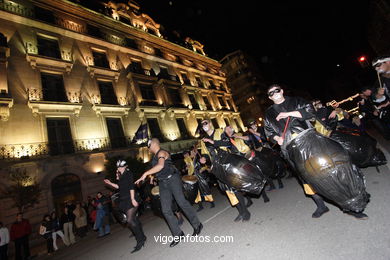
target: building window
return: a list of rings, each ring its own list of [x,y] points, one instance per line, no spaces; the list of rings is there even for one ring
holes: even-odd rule
[[[215,85],[213,80],[210,79],[209,82],[209,88],[212,89],[217,89],[216,85]]]
[[[114,91],[113,87],[112,82],[98,81],[98,83],[101,99],[101,104],[106,104],[117,105],[118,103],[117,98]]]
[[[159,139],[161,142],[164,139],[158,122],[157,118],[148,118],[147,121],[147,123],[151,133],[151,137]]]
[[[196,78],[196,80],[198,87],[204,88],[204,85],[200,77],[198,76],[194,77]]]
[[[106,54],[105,52],[92,51],[94,62],[94,66],[105,68],[110,68],[109,65]]]
[[[71,134],[70,126],[68,118],[48,118],[46,119],[48,135],[49,149],[50,155],[68,154],[74,152],[73,142]]]
[[[182,79],[183,79],[183,83],[186,85],[191,85],[191,83],[189,79],[188,78],[186,73],[181,73]]]
[[[110,141],[111,145],[111,148],[122,148],[127,146],[126,137],[125,137],[121,121],[119,118],[106,118],[106,122]]]
[[[218,96],[218,100],[222,108],[222,109],[226,107],[226,105],[225,101],[224,101],[222,96]]]
[[[139,87],[141,92],[142,98],[143,100],[152,101],[156,102],[156,98],[154,90],[152,85],[144,84],[139,84]]]
[[[219,125],[216,118],[212,118],[214,119],[211,119],[211,121],[213,125],[214,128],[217,129],[219,128]]]
[[[229,119],[225,118],[224,119],[226,126],[229,126],[230,124]]]
[[[211,106],[209,98],[207,96],[203,96],[203,99],[206,106],[207,110],[212,110],[212,106]]]
[[[176,119],[177,123],[181,136],[182,139],[187,139],[189,138],[189,134],[188,129],[187,129],[183,118],[178,118]]]
[[[160,71],[158,75],[159,80],[160,79],[164,79],[171,80],[171,76],[168,71],[168,69],[164,67],[160,67]]]
[[[46,38],[44,37],[39,36],[37,37],[38,53],[40,55],[58,59],[61,59],[61,56],[58,41],[59,40]]]
[[[68,102],[68,100],[65,91],[62,75],[53,74],[41,73],[41,80],[42,86],[43,100],[47,101]]]
[[[192,108],[195,109],[199,109],[199,105],[198,102],[197,102],[194,94],[188,94],[189,99],[192,105]]]
[[[134,73],[140,74],[144,74],[144,70],[142,66],[141,62],[137,61],[132,61],[130,65],[129,66],[129,70]]]
[[[171,100],[171,104],[175,107],[182,107],[183,105],[181,97],[178,89],[169,88],[167,89]]]

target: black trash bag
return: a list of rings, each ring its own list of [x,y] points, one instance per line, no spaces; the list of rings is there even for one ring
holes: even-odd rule
[[[369,200],[369,195],[366,191],[364,177],[359,168],[352,164],[349,156],[345,149],[337,142],[320,134],[313,129],[307,129],[299,134],[296,138],[286,145],[286,149],[290,160],[298,171],[299,176],[313,187],[316,192],[339,205],[345,211],[363,212]]]
[[[284,160],[280,157],[279,153],[269,148],[263,147],[262,147],[261,151],[257,151],[255,152],[255,156],[252,161],[257,164],[257,165],[265,176],[272,179],[279,179],[284,177],[286,173],[287,169]]]
[[[331,132],[330,138],[340,143],[343,147],[349,154],[352,160],[352,163],[361,168],[372,166],[376,166],[383,165],[387,163],[385,156],[381,150],[376,147],[376,140],[367,135],[362,135],[358,132],[351,130],[352,131],[344,130],[335,130]]]
[[[191,176],[193,177],[197,180],[195,181],[185,181],[183,178],[183,192],[186,199],[192,204],[194,204],[198,193],[199,188],[199,184],[197,179],[196,176]]]
[[[217,155],[213,163],[213,173],[220,181],[237,190],[255,194],[259,195],[264,187],[266,183],[266,179],[260,168],[250,161],[244,157],[239,155],[233,154],[220,150]]]

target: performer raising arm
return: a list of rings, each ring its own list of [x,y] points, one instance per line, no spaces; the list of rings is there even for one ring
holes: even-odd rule
[[[180,229],[178,221],[174,215],[172,209],[172,196],[174,197],[177,203],[189,220],[194,229],[193,236],[199,235],[203,227],[198,218],[195,211],[189,202],[185,199],[179,172],[173,165],[169,152],[166,151],[160,148],[160,143],[158,139],[154,138],[148,142],[148,148],[154,155],[152,162],[152,168],[145,172],[135,183],[137,184],[144,180],[147,176],[155,174],[159,182],[161,205],[163,214],[168,223],[172,234],[175,238],[170,245],[170,247],[176,246],[180,241],[179,237],[184,236],[184,232]]]

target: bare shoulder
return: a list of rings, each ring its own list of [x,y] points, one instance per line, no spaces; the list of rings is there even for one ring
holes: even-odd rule
[[[158,153],[157,157],[158,155],[158,158],[164,157],[162,158],[166,159],[170,157],[168,156],[170,156],[168,152],[164,150],[162,150]]]

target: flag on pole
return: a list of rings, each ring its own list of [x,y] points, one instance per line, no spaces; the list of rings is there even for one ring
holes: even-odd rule
[[[137,130],[134,137],[132,141],[132,143],[140,144],[145,143],[148,141],[149,137],[148,131],[148,127],[147,123],[141,123],[141,124]]]

